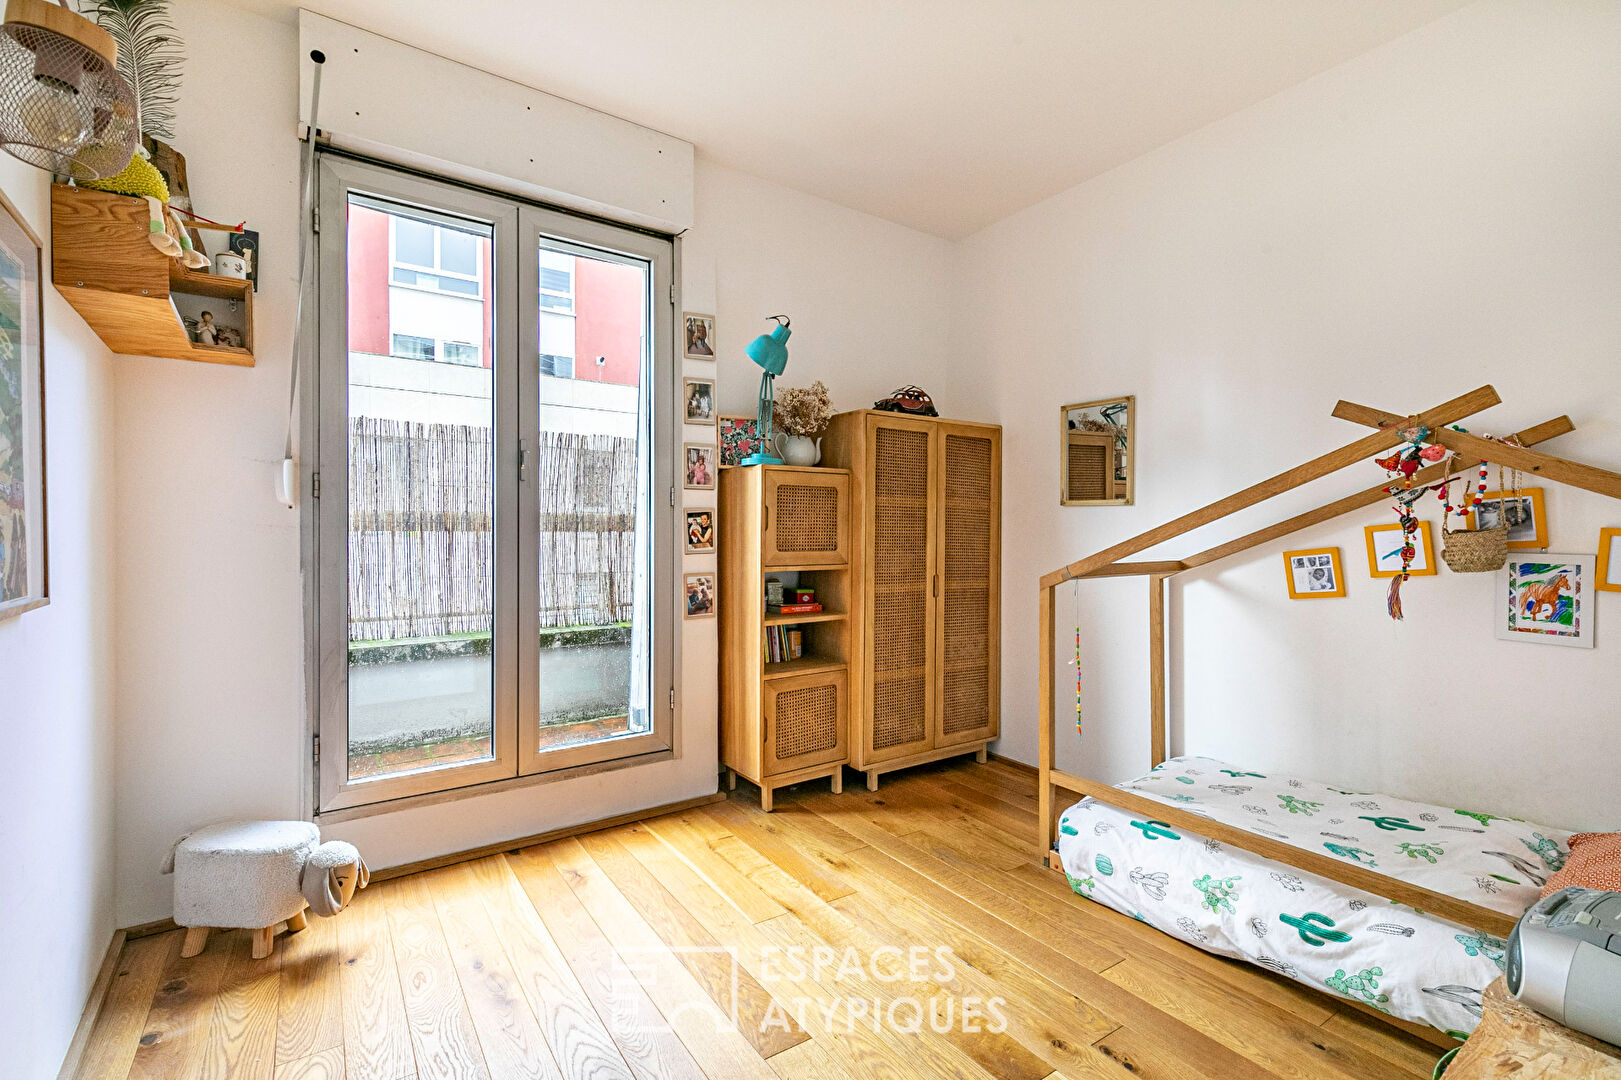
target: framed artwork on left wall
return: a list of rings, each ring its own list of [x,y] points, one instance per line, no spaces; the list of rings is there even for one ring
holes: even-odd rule
[[[43,312],[41,291],[42,243],[4,193],[0,192],[0,321],[0,620],[48,604],[47,523],[44,422]]]

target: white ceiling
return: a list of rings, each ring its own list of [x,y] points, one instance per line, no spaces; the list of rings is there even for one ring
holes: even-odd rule
[[[303,0],[311,10],[682,138],[721,163],[887,219],[950,238],[958,238],[1464,6],[1465,0],[798,0],[458,0]],[[289,19],[297,4],[283,0],[248,0],[258,10]]]

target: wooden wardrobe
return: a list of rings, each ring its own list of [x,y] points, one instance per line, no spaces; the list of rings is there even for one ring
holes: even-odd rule
[[[850,765],[866,772],[868,790],[876,790],[882,772],[967,753],[984,762],[987,742],[999,735],[1000,522],[1001,428],[993,425],[862,410],[835,415],[823,440],[823,464],[851,471],[851,579],[849,688],[851,704]]]

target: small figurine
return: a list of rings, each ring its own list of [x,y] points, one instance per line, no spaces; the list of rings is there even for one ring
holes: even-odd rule
[[[202,311],[197,331],[199,344],[213,346],[219,344],[219,328],[214,324],[212,312]]]

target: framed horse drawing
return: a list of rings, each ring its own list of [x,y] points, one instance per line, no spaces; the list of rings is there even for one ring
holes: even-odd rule
[[[1500,573],[1494,633],[1499,639],[1590,648],[1594,647],[1595,594],[1597,581],[1596,561],[1593,556],[1543,553],[1525,554],[1511,551],[1507,566]]]

